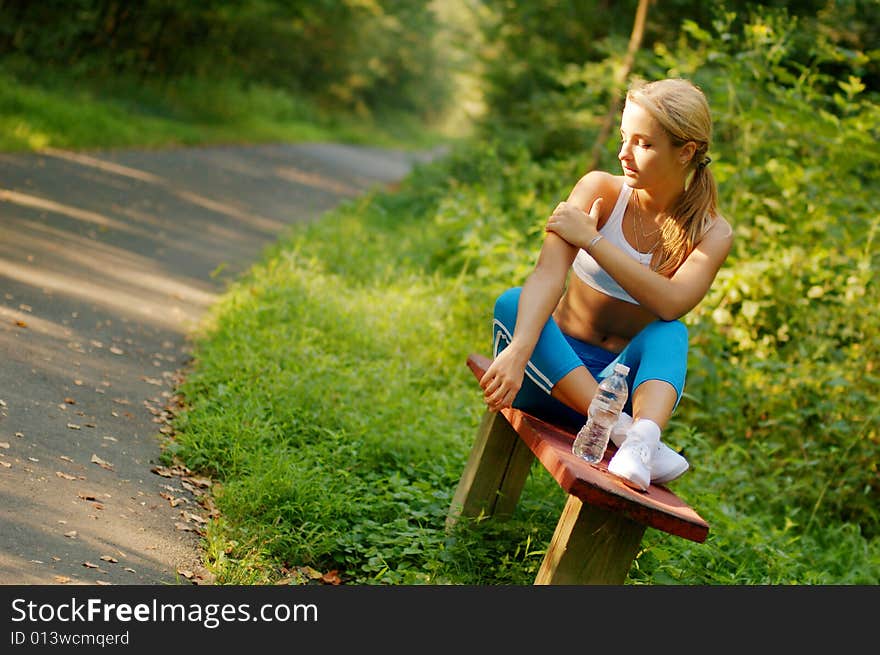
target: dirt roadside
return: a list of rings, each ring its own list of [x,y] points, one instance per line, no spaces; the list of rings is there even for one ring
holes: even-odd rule
[[[188,335],[228,282],[247,269],[290,223],[317,219],[326,210],[373,187],[398,181],[417,163],[433,156],[334,144],[287,145],[77,153],[58,151],[22,155],[0,154],[0,347],[3,384],[0,396],[0,584],[122,584],[137,585],[211,583],[200,564],[198,527],[206,512],[197,502],[199,480],[151,472],[157,467],[164,410],[173,393],[177,373],[188,359]]]

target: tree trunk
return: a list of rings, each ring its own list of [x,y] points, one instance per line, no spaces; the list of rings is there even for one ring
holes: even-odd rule
[[[588,170],[597,169],[601,161],[602,152],[607,141],[623,99],[621,92],[629,76],[634,62],[635,56],[641,45],[650,0],[639,0],[632,32],[624,60],[615,77],[611,103],[593,147],[591,164]]]

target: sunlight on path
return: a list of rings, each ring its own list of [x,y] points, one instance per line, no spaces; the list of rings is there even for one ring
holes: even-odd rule
[[[158,462],[161,434],[181,371],[190,359],[188,340],[206,312],[229,284],[293,223],[318,219],[327,210],[374,187],[398,181],[419,158],[412,155],[351,146],[305,144],[254,147],[77,153],[53,149],[35,155],[0,155],[0,214],[4,230],[0,245],[0,354],[6,384],[0,393],[0,584],[143,584],[210,583],[202,566],[198,538],[205,509],[178,483],[150,472]]]

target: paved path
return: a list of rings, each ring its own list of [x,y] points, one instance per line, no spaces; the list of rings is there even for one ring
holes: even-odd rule
[[[173,392],[176,372],[187,362],[187,335],[229,281],[248,268],[290,223],[318,218],[323,212],[371,187],[401,179],[420,156],[361,147],[306,144],[256,147],[222,147],[156,151],[71,152],[51,151],[34,155],[0,155],[0,431],[0,584],[173,584],[211,581],[200,565],[199,538],[193,529],[206,512],[196,501],[199,480],[156,475],[164,410]]]

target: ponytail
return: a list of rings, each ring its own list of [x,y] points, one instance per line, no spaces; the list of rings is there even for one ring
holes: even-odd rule
[[[708,167],[709,158],[705,155],[705,148],[699,148],[694,158],[699,160],[683,193],[668,212],[661,229],[661,246],[655,255],[652,266],[659,274],[670,275],[679,267],[698,243],[716,215],[717,209],[717,189],[714,177]]]
[[[717,213],[717,190],[714,177],[707,165],[711,160],[707,155],[711,140],[712,122],[707,101],[701,90],[687,79],[667,79],[648,83],[636,82],[628,92],[627,98],[643,107],[661,124],[669,135],[674,146],[679,147],[693,141],[697,147],[689,164],[691,175],[683,193],[667,212],[661,228],[661,245],[655,252],[651,267],[659,273],[669,276],[681,265],[700,240]]]

